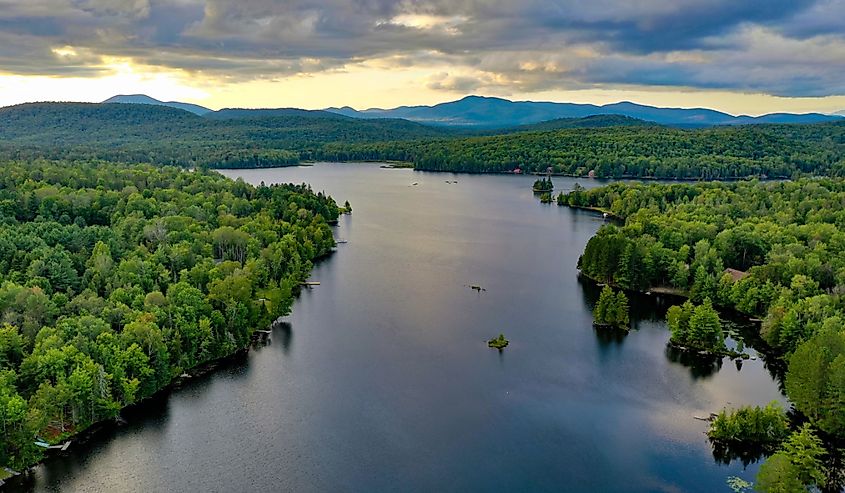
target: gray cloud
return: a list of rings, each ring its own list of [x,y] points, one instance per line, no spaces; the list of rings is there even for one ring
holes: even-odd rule
[[[57,75],[98,75],[102,56],[130,57],[138,63],[175,68],[230,79],[271,78],[336,69],[376,58],[399,66],[431,67],[435,75],[420,83],[436,90],[466,92],[495,87],[503,91],[620,86],[669,86],[751,91],[790,96],[820,96],[845,93],[845,0],[593,0],[589,3],[572,0],[288,0],[281,2],[270,0],[0,0],[0,72]],[[439,74],[445,64],[451,66],[449,74]],[[60,49],[66,46],[73,47],[73,56]]]

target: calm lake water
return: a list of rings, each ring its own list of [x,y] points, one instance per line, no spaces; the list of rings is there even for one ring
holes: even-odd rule
[[[224,172],[252,183],[305,182],[353,205],[354,215],[342,217],[334,235],[349,242],[315,268],[312,278],[322,285],[302,293],[285,325],[275,328],[268,345],[145,406],[128,417],[128,423],[99,434],[87,444],[74,444],[71,456],[54,458],[38,468],[22,488],[33,491],[441,491],[706,492],[729,491],[724,480],[732,474],[752,480],[758,465],[718,464],[704,435],[708,423],[693,419],[730,405],[763,404],[783,397],[762,360],[746,361],[740,370],[727,359],[720,368],[689,367],[666,353],[667,329],[661,318],[667,304],[645,297],[632,300],[636,330],[625,336],[594,331],[590,311],[598,290],[577,278],[576,262],[585,244],[604,221],[599,214],[540,204],[530,191],[533,177],[437,174],[383,169],[371,164],[320,164],[310,167]],[[503,353],[488,349],[484,341],[503,332],[512,343]],[[575,180],[556,178],[557,189],[572,188]],[[471,284],[483,285],[485,292],[472,291]]]

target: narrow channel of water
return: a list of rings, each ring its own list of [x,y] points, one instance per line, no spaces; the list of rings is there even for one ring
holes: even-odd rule
[[[585,244],[604,220],[598,214],[539,204],[531,191],[532,177],[437,174],[379,168],[377,164],[320,164],[310,167],[224,172],[252,183],[306,182],[353,206],[354,215],[342,217],[334,234],[349,242],[315,268],[312,278],[322,285],[303,292],[286,324],[274,329],[269,345],[142,408],[123,425],[74,447],[70,456],[48,460],[23,486],[30,491],[566,491],[584,492],[727,491],[725,479],[732,474],[751,480],[758,466],[716,462],[704,433],[707,424],[694,418],[730,405],[766,403],[783,397],[761,359],[709,368],[687,366],[665,350],[668,333],[661,316],[666,307],[645,296],[633,302],[636,329],[628,335],[595,332],[590,310],[597,296],[596,288],[578,281],[576,263]],[[484,341],[503,332],[512,344],[502,353],[487,348]],[[576,179],[556,178],[558,188],[571,188]],[[471,290],[474,283],[487,291]]]

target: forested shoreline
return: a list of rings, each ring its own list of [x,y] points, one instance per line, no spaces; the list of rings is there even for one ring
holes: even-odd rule
[[[0,445],[0,466],[22,469],[40,460],[44,450],[34,442],[57,443],[156,393],[185,371],[233,353],[247,345],[254,330],[265,327],[289,311],[300,283],[308,276],[314,260],[330,252],[335,244],[329,223],[337,220],[339,210],[334,200],[303,185],[253,186],[209,172],[108,162],[37,162],[0,162],[0,380],[0,416],[4,432]]]
[[[758,481],[763,491],[793,491],[776,488],[794,484],[797,477],[802,488],[814,486],[836,491],[844,484],[837,450],[845,443],[845,298],[845,179],[823,178],[781,182],[748,181],[732,183],[665,184],[614,184],[590,190],[579,187],[558,196],[558,204],[607,211],[624,220],[624,225],[605,224],[587,244],[577,266],[590,278],[634,291],[666,289],[688,296],[691,302],[668,312],[673,341],[699,348],[719,348],[721,334],[710,335],[690,329],[697,314],[711,303],[761,320],[760,336],[788,365],[785,381],[786,394],[809,427],[798,430],[790,437],[778,435],[772,458],[762,467]],[[740,435],[745,427],[759,426],[759,421],[747,420],[739,424],[742,414],[731,413],[717,419],[716,429],[735,429]],[[801,454],[813,457],[813,471],[804,470],[797,463]],[[813,449],[796,449],[795,441]]]
[[[752,177],[787,178],[802,174],[841,175],[845,172],[845,125],[835,124],[813,125],[776,125],[708,128],[692,130],[652,126],[621,126],[602,128],[579,128],[478,137],[377,143],[328,144],[323,147],[320,158],[333,161],[385,159],[412,162],[417,170],[461,172],[510,172],[518,168],[525,172],[546,172],[548,167],[555,174],[603,178],[636,178],[712,180]]]

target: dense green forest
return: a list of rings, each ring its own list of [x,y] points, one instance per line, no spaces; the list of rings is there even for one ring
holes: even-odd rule
[[[186,370],[246,347],[255,328],[263,328],[290,309],[293,294],[311,270],[313,260],[330,252],[335,242],[328,224],[338,218],[339,209],[333,200],[302,185],[253,186],[212,173],[187,171],[181,168],[95,163],[34,161],[25,163],[7,162],[0,164],[0,387],[0,418],[4,432],[0,441],[0,465],[20,468],[39,460],[43,450],[34,444],[35,436],[52,444],[101,420],[114,417],[121,408],[152,395]]]
[[[544,172],[550,166],[555,173],[579,176],[613,177],[704,179],[729,179],[754,176],[787,177],[802,173],[845,175],[845,124],[832,123],[813,125],[773,125],[722,127],[691,130],[652,126],[615,126],[603,128],[576,128],[548,131],[522,132],[502,135],[415,141],[324,145],[320,158],[332,161],[381,159],[412,162],[418,170],[473,172],[509,172],[520,167],[523,171]]]
[[[551,167],[554,172],[576,176],[629,177],[699,179],[727,179],[756,176],[791,177],[802,174],[845,175],[845,122],[804,125],[757,125],[687,129],[664,127],[615,115],[559,120],[506,129],[484,131],[430,126],[397,119],[357,119],[323,111],[285,110],[223,110],[203,117],[170,107],[126,104],[38,103],[0,109],[0,156],[9,159],[95,159],[216,168],[281,166],[309,160],[347,161],[384,160],[410,162],[419,170],[474,172],[510,172],[516,168],[540,173]]]
[[[789,364],[785,380],[785,392],[794,406],[812,425],[812,429],[803,432],[812,443],[818,433],[829,443],[841,443],[845,436],[845,233],[845,179],[820,178],[783,182],[756,182],[677,184],[614,184],[590,190],[579,188],[559,196],[559,203],[608,211],[625,220],[623,225],[605,224],[588,243],[578,265],[583,274],[597,280],[637,291],[662,288],[688,295],[693,302],[717,305],[761,320],[760,336]],[[695,347],[721,345],[721,335],[711,330],[692,332],[692,320],[701,308],[688,304],[669,313],[674,337]],[[769,474],[785,474],[784,454],[777,452],[775,462],[760,471]],[[696,334],[704,336],[704,340],[689,340]],[[828,477],[839,472],[827,470]]]
[[[0,109],[0,156],[10,159],[28,159],[42,157],[57,159],[99,159],[128,162],[178,165],[188,167],[206,166],[215,168],[264,167],[299,163],[301,159],[308,159],[326,142],[365,142],[429,138],[451,135],[452,131],[401,120],[360,120],[329,113],[288,110],[277,110],[264,117],[261,113],[249,112],[250,117],[239,117],[237,110],[230,110],[212,118],[201,117],[183,110],[162,106],[127,104],[33,103]]]

